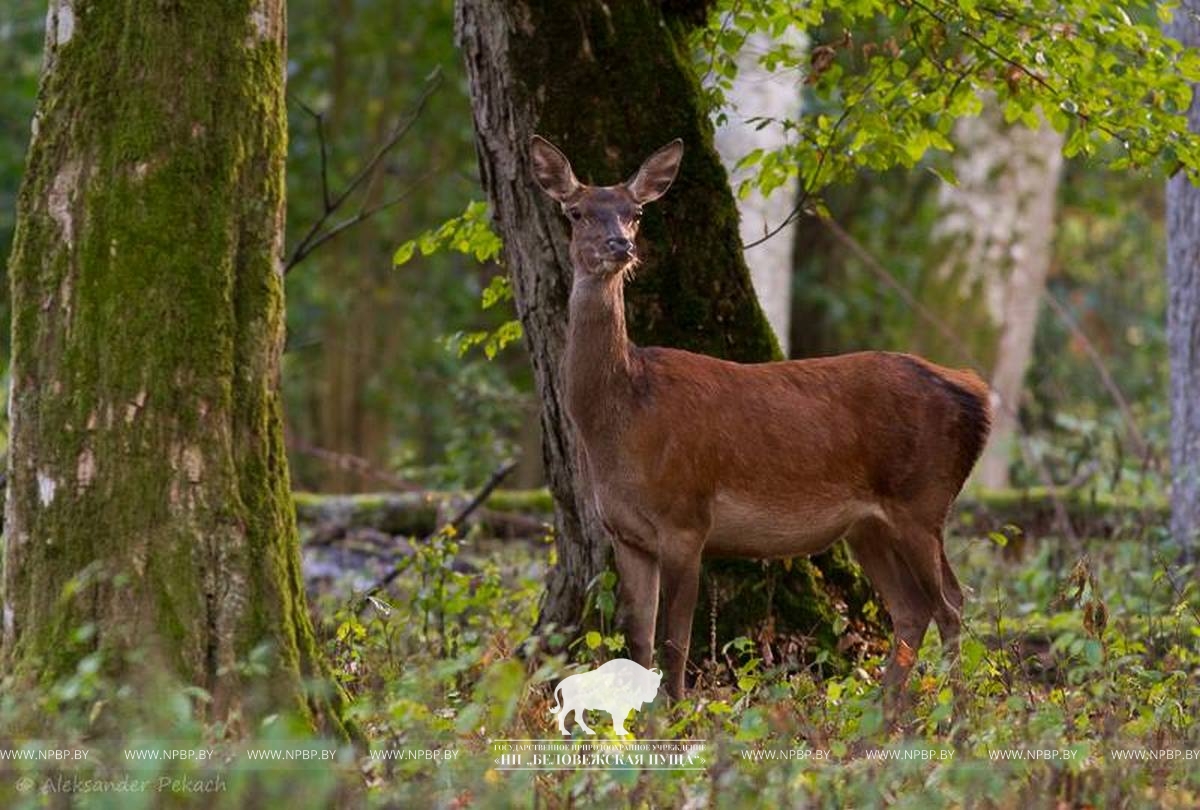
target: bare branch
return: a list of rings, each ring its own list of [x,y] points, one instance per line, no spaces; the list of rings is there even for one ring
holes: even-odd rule
[[[821,218],[821,222],[832,235],[867,267],[877,279],[893,290],[911,310],[936,329],[943,338],[953,346],[963,361],[978,368],[983,368],[984,364],[975,356],[966,343],[946,322],[925,306],[859,242],[831,218]]]
[[[297,96],[291,96],[305,113],[314,119],[319,144],[320,164],[320,171],[322,190],[322,199],[323,211],[329,211],[331,207],[331,200],[329,190],[327,160],[327,144],[324,129],[324,114],[316,111]]]
[[[1137,425],[1129,404],[1094,345],[1062,304],[1051,291],[1046,290],[1046,299],[1055,314],[1071,333],[1078,338],[1084,350],[1118,408],[1138,455],[1145,459],[1150,458],[1151,450]]]
[[[323,203],[323,211],[310,227],[283,266],[285,275],[318,247],[340,233],[404,199],[412,193],[414,186],[386,203],[364,210],[326,231],[325,227],[330,219],[362,185],[389,153],[408,133],[422,114],[429,98],[442,83],[443,77],[440,68],[431,74],[420,96],[406,117],[397,124],[341,192],[331,198],[328,186],[323,116],[300,102],[302,108],[316,120],[318,136],[320,142]],[[418,183],[428,178],[428,173]]]
[[[372,464],[369,460],[353,454],[339,452],[316,446],[295,437],[289,437],[287,443],[290,450],[322,460],[338,469],[350,471],[379,481],[399,491],[406,492],[420,492],[425,490],[420,485],[381,469]]]
[[[284,267],[285,274],[318,248],[342,233],[378,213],[402,202],[410,197],[423,183],[435,174],[432,170],[423,175],[409,188],[383,203],[367,208],[323,231],[306,242],[302,242]]]

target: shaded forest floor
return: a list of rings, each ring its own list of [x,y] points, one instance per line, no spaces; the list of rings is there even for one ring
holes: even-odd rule
[[[953,563],[970,591],[962,650],[964,687],[956,700],[932,630],[911,683],[914,707],[902,729],[884,729],[877,684],[883,656],[866,656],[841,672],[817,661],[801,672],[766,666],[773,656],[749,638],[725,640],[721,661],[697,661],[690,698],[668,707],[662,699],[646,706],[627,725],[639,739],[698,739],[705,769],[500,771],[488,740],[555,738],[551,687],[565,672],[563,658],[513,658],[533,623],[545,554],[525,549],[489,556],[477,572],[449,572],[434,553],[402,580],[390,601],[393,613],[367,619],[356,642],[339,626],[336,655],[361,665],[352,683],[373,738],[397,745],[437,739],[468,754],[439,766],[373,762],[380,797],[404,803],[437,793],[443,802],[502,806],[513,801],[553,807],[597,802],[652,806],[1004,807],[1195,806],[1200,796],[1200,724],[1195,717],[1200,671],[1200,597],[1189,569],[1169,567],[1154,539],[1042,539],[1019,555],[993,537],[960,536],[947,541]],[[621,653],[621,637],[597,633],[579,642],[570,657],[584,669]],[[591,711],[588,724],[612,740],[608,716]],[[587,739],[573,724],[575,741]]]
[[[169,690],[151,705],[140,699],[154,686],[105,683],[101,672],[84,671],[42,696],[0,695],[0,722],[20,712],[24,701],[58,717],[65,736],[88,744],[97,716],[129,717],[120,745],[168,740],[175,747],[256,746],[319,751],[311,761],[262,763],[236,753],[209,761],[101,762],[88,772],[40,761],[0,767],[0,805],[50,806],[62,773],[186,780],[183,785],[133,800],[111,790],[87,796],[88,806],[379,806],[615,806],[1026,807],[1193,807],[1200,801],[1200,644],[1200,594],[1192,569],[1172,565],[1158,532],[1122,518],[1093,537],[1012,542],[1021,535],[993,512],[998,528],[973,515],[948,540],[949,555],[969,593],[962,652],[963,688],[955,695],[931,630],[910,686],[914,704],[901,729],[884,728],[877,685],[884,654],[871,644],[848,667],[817,659],[798,669],[770,665],[781,658],[752,638],[722,639],[719,657],[695,661],[689,698],[669,706],[662,697],[630,716],[627,726],[638,740],[696,740],[655,763],[647,749],[616,741],[608,715],[590,711],[591,739],[569,719],[570,745],[627,757],[642,750],[639,767],[589,770],[550,763],[539,770],[512,770],[496,740],[562,740],[551,714],[553,685],[566,674],[623,654],[623,640],[595,599],[597,630],[577,642],[567,654],[545,655],[531,635],[546,565],[553,563],[553,547],[546,537],[493,539],[488,522],[461,535],[446,530],[386,552],[390,532],[338,534],[331,521],[307,526],[309,569],[318,564],[313,614],[338,677],[354,699],[353,715],[371,745],[369,754],[306,737],[289,717],[275,717],[253,729],[188,720],[202,695]],[[353,595],[398,560],[402,572],[378,602],[365,606]],[[186,782],[215,776],[225,780],[215,795],[188,789]],[[351,540],[358,548],[335,564],[318,555]]]

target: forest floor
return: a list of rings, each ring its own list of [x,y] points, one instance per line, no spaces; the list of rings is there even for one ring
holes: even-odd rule
[[[571,737],[562,737],[551,712],[554,683],[625,653],[603,597],[592,600],[598,628],[557,656],[540,652],[557,640],[531,638],[546,566],[554,561],[549,539],[495,540],[478,532],[438,532],[402,548],[399,577],[373,604],[354,596],[392,563],[375,561],[373,571],[341,570],[327,559],[311,609],[336,674],[353,700],[352,714],[370,751],[311,738],[289,717],[272,717],[252,729],[189,721],[197,692],[170,693],[129,724],[122,746],[153,747],[155,738],[183,750],[220,750],[224,741],[238,739],[238,755],[131,762],[127,752],[121,769],[85,771],[53,762],[0,763],[0,806],[59,806],[69,791],[89,807],[348,806],[401,807],[619,806],[644,807],[1195,807],[1200,800],[1200,592],[1192,569],[1170,564],[1158,531],[1132,530],[1103,538],[1009,542],[1007,533],[962,530],[947,540],[948,553],[968,594],[962,649],[962,687],[956,694],[932,629],[910,683],[913,705],[898,729],[884,724],[878,685],[885,657],[866,644],[861,659],[839,667],[827,658],[797,663],[759,639],[721,639],[719,656],[694,660],[688,697],[671,705],[661,696],[628,717],[631,739],[616,738],[608,714],[589,711],[590,738],[570,719]],[[88,723],[130,700],[128,684],[104,684],[101,674],[83,672],[38,699],[86,744]],[[312,751],[308,760],[247,760],[249,747]],[[120,792],[116,778],[139,778],[152,787],[134,796]],[[22,698],[0,696],[1,721]],[[380,557],[381,538],[368,538],[366,557]],[[87,784],[98,773],[109,782]]]
[[[375,612],[360,624],[343,613],[330,643],[354,693],[368,734],[382,750],[433,746],[459,754],[438,764],[374,760],[368,769],[378,800],[403,804],[432,796],[449,806],[537,805],[541,806],[828,807],[1195,807],[1200,800],[1200,650],[1200,595],[1190,568],[1171,566],[1151,531],[1136,538],[1028,541],[1017,554],[1000,535],[948,538],[948,553],[969,590],[962,650],[963,687],[956,696],[932,629],[910,684],[914,705],[899,729],[884,728],[878,685],[884,658],[868,656],[839,672],[817,661],[801,669],[766,665],[784,658],[749,638],[724,640],[720,661],[692,661],[698,672],[687,699],[668,706],[662,697],[632,715],[627,727],[640,740],[697,741],[688,746],[637,747],[617,740],[607,714],[590,711],[588,722],[599,734],[591,739],[576,727],[569,743],[540,748],[495,740],[562,740],[551,714],[553,684],[569,671],[583,670],[624,653],[620,633],[590,633],[565,656],[544,657],[528,649],[548,547],[494,546],[467,571],[447,567],[450,557],[470,559],[472,541],[442,538],[413,558],[389,600],[390,616]],[[600,770],[575,766],[590,751],[601,766]]]

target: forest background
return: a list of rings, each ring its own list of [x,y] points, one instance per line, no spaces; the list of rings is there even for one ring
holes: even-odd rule
[[[1140,129],[1124,113],[1140,104],[1183,121],[1186,82],[1199,76],[1194,52],[1159,51],[1160,7],[1069,3],[1068,13],[1096,12],[1080,30],[1047,28],[1037,35],[1078,44],[1078,62],[1096,62],[1095,84],[1065,87],[1047,104],[1036,61],[998,67],[987,77],[1000,92],[957,94],[954,65],[920,49],[945,45],[936,33],[911,48],[869,4],[729,3],[689,24],[688,57],[742,208],[746,259],[781,350],[793,358],[864,349],[916,351],[948,365],[978,367],[1003,393],[998,435],[968,493],[970,521],[959,532],[983,542],[976,563],[1030,537],[1053,539],[1009,573],[1037,604],[1019,618],[1051,616],[1049,648],[1065,656],[1050,691],[1087,679],[1071,666],[1106,666],[1128,647],[1095,622],[1096,607],[1134,563],[1126,555],[1152,547],[1146,621],[1173,616],[1164,638],[1195,633],[1192,567],[1175,561],[1168,526],[1172,468],[1165,182],[1196,167],[1195,145],[1155,119]],[[471,81],[456,43],[454,3],[293,0],[287,8],[287,209],[285,247],[287,340],[280,374],[290,480],[320,515],[320,497],[363,492],[471,492],[512,461],[504,486],[534,491],[546,486],[539,394],[495,238],[487,232]],[[364,662],[382,660],[403,671],[397,652],[418,639],[385,648],[337,601],[316,623],[325,651],[365,715],[403,737],[405,727],[464,731],[486,714],[492,726],[522,721],[529,706],[495,698],[512,671],[493,669],[486,633],[502,627],[511,647],[537,614],[543,567],[553,555],[545,541],[504,564],[507,597],[477,587],[482,546],[456,602],[423,589],[427,572],[450,568],[461,549],[433,523],[432,554],[408,565],[424,626],[418,641],[464,670],[411,669],[400,687],[366,698],[387,667],[363,677]],[[0,21],[0,254],[9,255],[46,38],[44,3],[2,0]],[[611,621],[611,581],[586,579],[597,628],[572,649],[586,657],[621,649]],[[889,121],[884,80],[870,71],[873,57],[890,53],[923,95]],[[740,636],[728,666],[746,695],[765,684],[763,639]],[[744,732],[749,702],[719,693],[679,709],[675,728],[731,712]],[[1181,690],[1194,687],[1193,659],[1167,643],[1150,669]],[[827,734],[875,734],[865,701],[827,720]],[[1053,623],[1052,601],[1078,584],[1078,619],[1065,630]],[[455,706],[448,725],[413,707],[420,688]],[[1121,106],[1098,78],[1124,75],[1140,93]],[[862,104],[856,107],[830,90],[857,70]],[[940,684],[927,690],[923,721],[942,723]],[[868,694],[870,681],[851,669],[836,693]],[[1115,54],[1140,54],[1125,74],[1095,42],[1103,34]],[[1079,787],[1054,770],[1038,774],[1064,796]],[[604,780],[585,783],[595,796],[638,787]],[[569,781],[542,788],[560,798],[584,783]],[[544,494],[529,512],[552,523]],[[1158,694],[1152,712],[1156,723],[1170,698]],[[1013,596],[982,607],[1001,616]],[[496,616],[520,604],[515,626]],[[1107,129],[1102,111],[1114,105],[1119,115]],[[447,616],[462,624],[458,635],[444,631]],[[837,784],[852,796],[868,781]],[[616,160],[631,172],[640,153]],[[1075,78],[1087,73],[1066,63],[1058,67]],[[1003,680],[1003,665],[978,675]],[[954,13],[975,14],[975,3],[961,3]],[[1063,719],[1053,732],[1081,732]],[[792,682],[789,698],[812,696]],[[509,576],[531,564],[534,576]]]

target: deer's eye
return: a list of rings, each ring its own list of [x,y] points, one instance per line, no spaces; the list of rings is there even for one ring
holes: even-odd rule
[[[569,208],[565,212],[570,220],[574,222],[579,222],[583,217],[582,212],[577,208]]]

